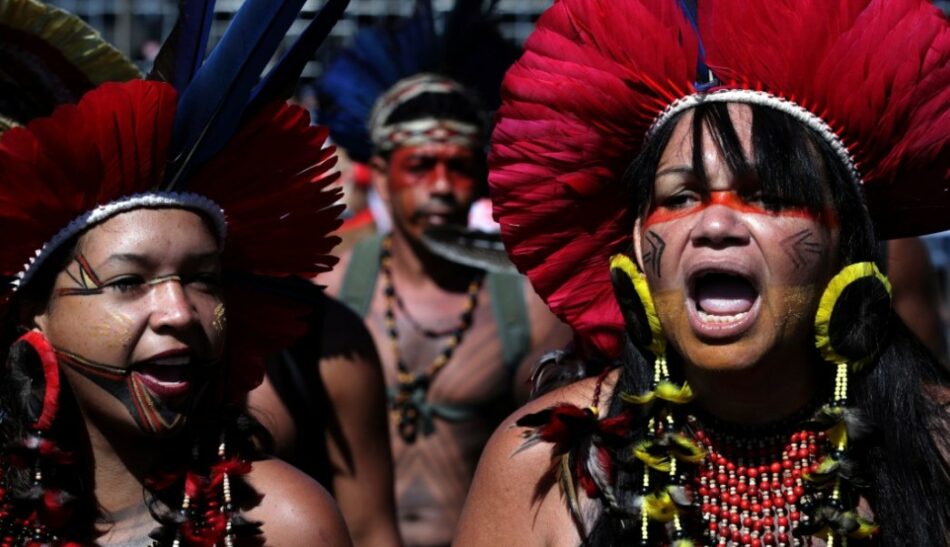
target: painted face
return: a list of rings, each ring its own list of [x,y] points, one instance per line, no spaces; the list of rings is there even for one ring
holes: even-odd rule
[[[660,319],[670,343],[687,362],[701,368],[721,370],[748,368],[767,358],[806,359],[812,345],[814,315],[823,290],[837,261],[838,232],[832,212],[816,216],[806,209],[777,204],[761,197],[759,182],[732,174],[707,129],[702,137],[702,155],[707,181],[700,181],[692,165],[692,115],[688,112],[675,128],[657,167],[654,203],[644,218],[638,219],[634,236],[638,257],[648,279]],[[751,148],[751,111],[742,105],[730,105],[729,112],[747,158]]]
[[[114,424],[133,424],[146,433],[160,435],[170,433],[184,424],[213,374],[224,345],[224,306],[220,291],[221,262],[217,240],[199,215],[180,209],[141,209],[120,214],[87,231],[78,242],[75,257],[57,276],[48,308],[34,321],[54,347],[83,412]]]
[[[383,197],[388,201],[395,225],[413,239],[419,239],[425,229],[431,226],[447,224],[466,225],[468,210],[475,198],[477,181],[481,170],[476,152],[470,148],[454,144],[434,143],[420,146],[396,148],[381,170],[387,179],[377,187],[384,187]]]

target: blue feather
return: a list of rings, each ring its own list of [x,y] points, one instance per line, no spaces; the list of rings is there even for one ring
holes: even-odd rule
[[[179,0],[179,17],[172,31],[155,60],[153,67],[149,74],[149,78],[168,82],[179,91],[187,87],[204,59],[214,13],[215,0]]]
[[[413,16],[395,26],[383,26],[367,28],[359,33],[351,46],[342,52],[330,65],[318,85],[320,109],[318,113],[319,122],[329,127],[333,138],[357,161],[367,162],[373,153],[367,126],[367,120],[377,98],[398,81],[411,75],[438,69],[442,57],[441,42],[435,30],[433,11],[429,0],[420,0]]]
[[[292,46],[268,74],[265,79],[254,88],[249,110],[254,111],[263,104],[276,99],[286,99],[290,97],[306,64],[312,57],[314,52],[329,34],[333,26],[342,16],[350,0],[329,0],[301,34]]]
[[[240,8],[223,37],[188,86],[180,95],[174,125],[170,157],[174,157],[168,189],[178,189],[183,185],[191,168],[202,164],[219,151],[233,135],[241,123],[252,89],[258,82],[262,71],[273,56],[287,30],[296,18],[304,0],[247,0]]]

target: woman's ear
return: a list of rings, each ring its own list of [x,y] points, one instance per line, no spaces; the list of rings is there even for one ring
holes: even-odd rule
[[[33,330],[38,330],[39,332],[46,333],[49,318],[48,315],[48,310],[43,310],[42,313],[32,316],[32,323],[29,327]]]

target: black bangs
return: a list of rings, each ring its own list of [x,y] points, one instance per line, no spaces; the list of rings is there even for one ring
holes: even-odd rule
[[[828,209],[833,208],[836,217],[827,220],[840,228],[841,259],[846,263],[876,259],[877,251],[872,225],[865,209],[860,191],[852,181],[846,167],[826,141],[800,122],[780,111],[765,106],[747,105],[752,114],[752,129],[751,158],[745,155],[727,103],[703,103],[692,109],[691,133],[693,170],[702,182],[707,176],[703,162],[703,132],[708,130],[722,159],[739,180],[740,192],[756,192],[767,208],[777,210],[786,207],[806,208],[819,216],[828,214]],[[677,124],[685,112],[671,119],[653,136],[630,166],[624,176],[641,216],[647,213],[653,198],[655,173],[661,157]]]

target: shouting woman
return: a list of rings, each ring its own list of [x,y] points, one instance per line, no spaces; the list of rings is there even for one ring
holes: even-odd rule
[[[837,545],[865,541],[888,545],[946,545],[950,526],[950,380],[891,310],[889,281],[877,270],[876,238],[916,235],[950,227],[950,64],[950,31],[943,16],[926,1],[748,2],[725,0],[712,2],[561,0],[543,16],[521,59],[508,74],[493,147],[491,184],[508,251],[554,310],[600,351],[622,363],[615,371],[544,396],[498,431],[483,456],[464,515],[457,545]]]

